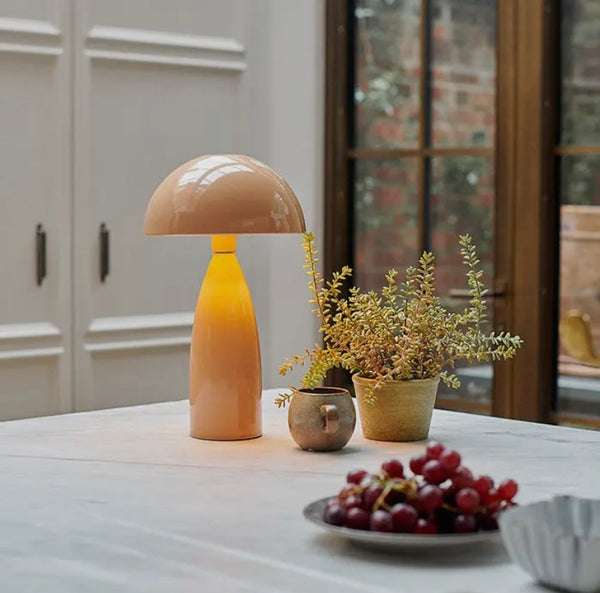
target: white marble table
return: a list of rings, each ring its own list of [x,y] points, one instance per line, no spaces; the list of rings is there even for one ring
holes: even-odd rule
[[[336,492],[349,468],[375,469],[382,460],[394,455],[404,460],[423,448],[423,444],[375,443],[363,439],[358,428],[346,449],[334,454],[305,453],[297,448],[287,433],[286,413],[272,406],[273,392],[265,392],[264,437],[251,441],[218,443],[194,440],[187,436],[187,401],[0,423],[0,593],[142,592],[247,593],[386,592],[503,593],[543,591],[515,565],[510,563],[500,544],[469,551],[387,556],[355,548],[305,521],[300,511],[307,502]],[[460,451],[473,470],[501,477],[514,477],[521,484],[521,503],[565,492],[600,497],[600,433],[435,411],[431,436]]]

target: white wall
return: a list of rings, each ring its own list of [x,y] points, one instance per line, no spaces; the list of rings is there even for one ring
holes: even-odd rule
[[[266,36],[267,43],[261,47],[265,68],[261,78],[253,77],[253,100],[259,116],[250,123],[257,141],[250,153],[268,164],[282,175],[294,189],[302,205],[308,230],[313,231],[319,241],[323,234],[324,105],[325,101],[324,78],[325,47],[324,40],[324,22],[325,6],[323,0],[268,0],[259,7],[265,11],[265,23],[255,34]],[[265,246],[260,252],[267,255],[268,267],[261,278],[249,277],[249,286],[269,282],[268,303],[255,302],[261,340],[264,388],[285,386],[297,382],[302,375],[300,370],[286,377],[278,376],[278,368],[285,357],[311,346],[318,340],[317,325],[308,303],[309,293],[303,264],[302,237],[297,235],[283,235],[239,241],[253,241]]]

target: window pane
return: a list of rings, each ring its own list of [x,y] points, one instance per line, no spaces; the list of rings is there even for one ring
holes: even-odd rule
[[[495,133],[496,71],[496,0],[434,0],[432,7],[432,66],[431,70],[432,100],[432,144],[439,147],[462,146],[493,146]]]
[[[560,318],[564,321],[570,311],[578,311],[588,317],[592,349],[600,350],[600,269],[597,264],[600,257],[600,155],[565,156],[561,160],[561,184],[560,291]],[[563,332],[561,336],[559,350],[558,411],[578,414],[600,416],[600,369],[598,365],[575,350]]]
[[[445,305],[454,310],[463,310],[468,304],[468,298],[455,290],[467,289],[465,271],[458,243],[458,235],[468,233],[472,235],[484,273],[483,282],[490,288],[494,278],[494,172],[493,157],[463,156],[436,158],[432,159],[431,232],[432,249],[436,257],[436,281],[439,295]],[[440,384],[439,392],[441,398],[489,404],[491,400],[493,369],[491,364],[465,364],[461,362],[456,371],[462,385],[458,392]],[[493,329],[493,306],[488,298],[489,332]]]
[[[596,0],[561,0],[561,70],[562,74],[561,113],[561,143],[586,145],[593,144],[600,144],[600,2]]]
[[[464,156],[433,158],[432,163],[431,219],[432,225],[431,243],[440,269],[438,275],[437,282],[441,292],[447,293],[450,289],[464,287],[465,270],[459,253],[458,235],[467,233],[471,235],[475,244],[487,279],[493,278],[494,242],[494,167],[492,157]]]
[[[400,148],[416,146],[419,133],[419,86],[420,68],[419,64],[420,0],[358,0],[355,8],[356,30],[356,82],[354,93],[356,132],[356,146],[362,148]]]
[[[581,155],[565,156],[561,158],[560,170],[561,184],[561,204],[568,204],[591,205],[595,204],[600,205],[600,155],[589,154],[591,155]]]
[[[391,268],[397,268],[403,275],[407,266],[415,264],[417,259],[418,241],[417,225],[419,206],[417,181],[418,173],[418,163],[416,158],[397,160],[362,160],[357,162],[355,170],[354,203],[355,226],[354,247],[354,282],[364,290],[379,289],[383,286],[385,273]]]

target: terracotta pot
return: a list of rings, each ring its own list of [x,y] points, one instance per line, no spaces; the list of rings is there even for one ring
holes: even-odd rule
[[[351,395],[346,389],[330,387],[320,387],[310,390],[301,390],[295,391],[288,411],[288,424],[291,435],[294,440],[302,449],[318,451],[333,451],[343,448],[352,436],[356,422],[356,414]]]
[[[375,384],[375,380],[365,378],[355,375],[353,378],[363,435],[367,439],[383,441],[413,441],[427,439],[429,432],[432,413],[435,402],[439,378],[405,381],[392,381],[383,383],[379,389],[375,392],[376,402],[370,405],[365,402],[365,391]]]

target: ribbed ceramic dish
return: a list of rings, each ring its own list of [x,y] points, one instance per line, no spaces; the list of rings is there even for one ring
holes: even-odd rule
[[[513,508],[501,514],[499,518],[500,529],[504,543],[513,561],[543,584],[578,593],[593,593],[600,592],[600,500],[591,500],[568,496],[558,496],[551,500]]]
[[[326,505],[330,498],[323,498],[307,505],[304,509],[303,514],[309,520],[330,532],[342,537],[358,545],[379,551],[397,552],[427,548],[451,547],[481,544],[485,542],[501,542],[499,531],[485,531],[469,534],[417,535],[411,534],[373,532],[334,526],[324,522],[323,513]]]

